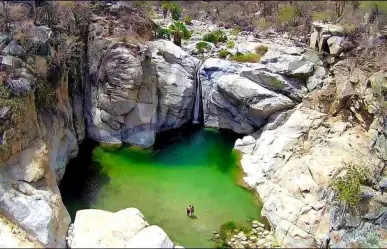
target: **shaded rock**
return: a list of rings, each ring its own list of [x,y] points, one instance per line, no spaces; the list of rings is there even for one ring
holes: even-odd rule
[[[317,50],[318,51],[322,52],[323,51],[329,53],[329,47],[327,43],[327,41],[330,37],[334,35],[337,36],[342,36],[344,33],[344,29],[340,26],[329,23],[312,22],[312,33],[310,37],[310,47]]]
[[[25,52],[23,48],[19,45],[18,44],[15,40],[13,40],[3,49],[2,54],[4,55],[8,55],[20,57],[24,56]]]
[[[25,96],[31,92],[34,91],[35,87],[35,79],[32,75],[28,73],[26,69],[19,69],[12,74],[11,74],[7,80],[7,85],[11,90],[14,95],[19,96]]]
[[[327,42],[329,49],[330,54],[336,56],[340,55],[341,53],[349,50],[355,47],[353,43],[348,40],[347,38],[337,36],[333,36],[329,38],[328,37]]]
[[[380,183],[378,183],[381,188],[386,189],[387,189],[387,177],[385,177],[378,182]]]

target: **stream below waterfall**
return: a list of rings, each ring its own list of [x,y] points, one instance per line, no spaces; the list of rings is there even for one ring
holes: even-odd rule
[[[136,147],[124,147],[114,151],[96,147],[91,144],[84,146],[78,158],[72,160],[68,166],[60,187],[64,203],[74,221],[76,211],[82,209],[93,208],[106,210],[114,212],[129,207],[136,207],[142,212],[149,223],[157,225],[164,229],[170,238],[175,242],[186,247],[214,247],[214,242],[210,240],[213,235],[213,231],[218,231],[221,224],[231,220],[243,224],[250,218],[259,219],[261,206],[253,193],[237,185],[242,173],[237,165],[237,155],[233,150],[233,146],[236,139],[235,134],[211,129],[190,129],[181,129],[158,136],[153,149],[140,149]],[[196,219],[189,218],[186,214],[186,207],[190,204],[194,204]]]

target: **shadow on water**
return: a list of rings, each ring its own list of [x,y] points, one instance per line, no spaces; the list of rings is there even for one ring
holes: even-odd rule
[[[78,210],[90,208],[90,203],[93,203],[98,194],[100,189],[104,184],[108,184],[110,180],[109,176],[102,171],[102,166],[97,163],[92,161],[92,153],[94,149],[98,144],[98,143],[90,139],[85,139],[80,146],[78,156],[70,161],[66,168],[63,178],[60,183],[59,187],[62,197],[63,202],[70,214],[72,221],[74,221],[75,215]]]

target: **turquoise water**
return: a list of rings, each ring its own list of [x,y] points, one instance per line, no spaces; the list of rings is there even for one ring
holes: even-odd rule
[[[80,160],[69,167],[61,185],[61,189],[64,202],[73,217],[77,210],[87,208],[96,208],[114,212],[129,207],[135,207],[140,209],[150,224],[156,224],[163,228],[174,242],[187,247],[211,247],[215,244],[211,239],[214,230],[218,230],[220,225],[230,220],[244,224],[249,217],[259,218],[261,208],[255,196],[250,192],[236,184],[241,173],[237,165],[237,156],[232,150],[235,138],[228,133],[223,133],[216,130],[202,129],[187,135],[179,136],[156,149],[141,149],[134,147],[128,147],[113,151],[97,147],[92,151],[92,159],[86,172],[78,173],[78,177],[72,177],[76,172],[87,160]],[[194,204],[196,218],[187,217],[185,208],[190,204]]]

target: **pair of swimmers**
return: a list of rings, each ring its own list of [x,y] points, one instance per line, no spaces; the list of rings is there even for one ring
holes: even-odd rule
[[[194,206],[193,205],[189,205],[186,209],[187,214],[188,216],[192,216],[194,213]]]

